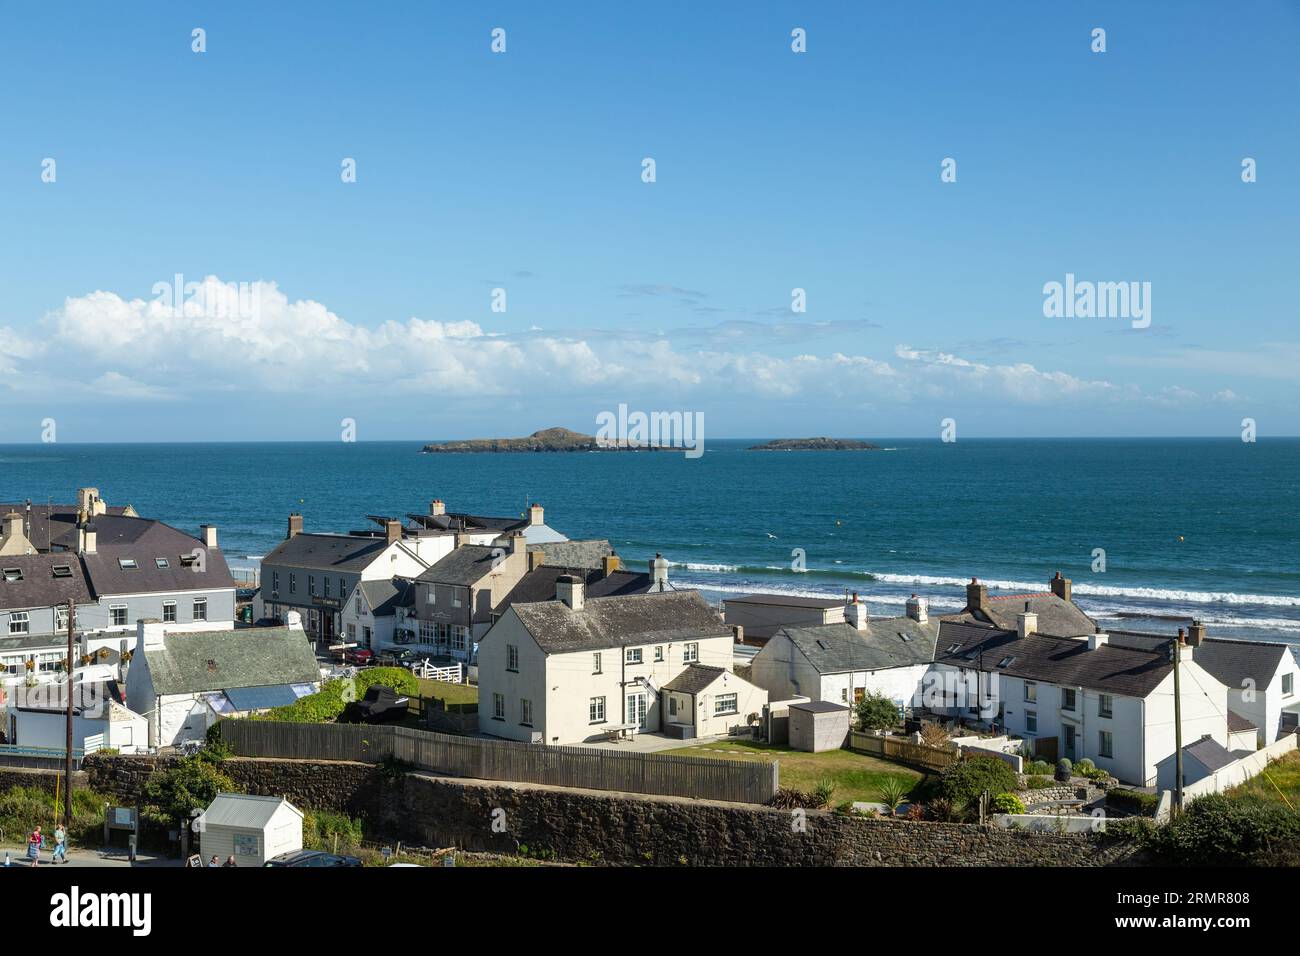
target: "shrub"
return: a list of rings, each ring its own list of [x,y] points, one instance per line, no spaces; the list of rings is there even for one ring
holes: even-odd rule
[[[993,796],[990,802],[989,809],[991,813],[1002,814],[1025,814],[1025,807],[1022,801],[1013,793],[1005,792]]]
[[[349,679],[337,678],[325,682],[317,693],[305,696],[291,704],[272,709],[263,715],[258,715],[260,719],[309,723],[335,722],[341,717],[352,699],[362,699],[369,688],[376,685],[389,687],[401,695],[411,696],[419,693],[418,681],[408,670],[398,667],[374,667],[361,670],[349,686]]]
[[[359,848],[363,835],[362,820],[353,819],[341,813],[319,810],[304,811],[303,828],[303,846],[307,849],[321,849],[349,853]]]
[[[856,717],[860,728],[864,730],[882,730],[894,727],[899,721],[897,704],[878,691],[870,691],[856,704]]]
[[[1074,764],[1074,772],[1080,775],[1086,776],[1093,772],[1096,768],[1094,762],[1089,758],[1083,758]]]
[[[966,801],[944,797],[937,797],[925,805],[925,813],[933,821],[950,823],[961,822],[966,819]]]
[[[1055,780],[1049,776],[1031,776],[1027,778],[1025,786],[1027,790],[1038,790],[1050,788],[1055,785]]]
[[[1068,782],[1072,774],[1073,766],[1069,758],[1062,758],[1057,761],[1055,773],[1056,780],[1060,782]]]
[[[240,788],[213,763],[197,757],[188,757],[165,769],[156,771],[147,780],[144,790],[144,800],[159,819],[173,823],[187,819],[192,809],[206,809],[219,792],[240,792]]]
[[[1150,848],[1162,861],[1182,865],[1295,865],[1300,862],[1300,817],[1289,808],[1253,797],[1231,797],[1219,793],[1197,799],[1167,825],[1154,832]]]
[[[834,782],[828,778],[823,777],[819,779],[812,794],[813,801],[810,805],[814,808],[821,808],[830,805],[833,796],[836,789]]]
[[[1028,775],[1037,775],[1048,776],[1054,773],[1053,767],[1045,761],[1041,760],[1034,760],[1025,765],[1023,772]]]
[[[949,742],[949,734],[941,725],[933,721],[924,721],[921,726],[920,733],[923,743],[935,747],[943,747]]]
[[[1150,816],[1154,815],[1159,803],[1158,795],[1122,788],[1116,788],[1107,792],[1106,799],[1107,806],[1117,811],[1138,815]]]
[[[886,806],[891,814],[896,814],[898,809],[908,796],[909,788],[898,777],[888,777],[877,790],[877,796],[880,802]]]
[[[976,757],[964,760],[945,769],[938,785],[938,796],[970,803],[977,801],[985,790],[993,794],[1015,791],[1017,784],[1016,774],[1008,764],[995,757]]]
[[[39,823],[46,835],[52,835],[54,827],[64,819],[61,805],[56,809],[56,799],[52,790],[36,787],[13,787],[0,793],[0,829],[11,842],[25,842],[25,838]],[[69,838],[72,843],[92,843],[97,846],[102,843],[104,804],[111,802],[109,798],[89,790],[74,787],[72,806],[73,812]]]

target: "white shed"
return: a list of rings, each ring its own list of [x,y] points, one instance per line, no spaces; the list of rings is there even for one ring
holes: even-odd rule
[[[222,864],[232,855],[237,866],[260,867],[269,859],[283,853],[302,849],[302,812],[281,797],[220,793],[199,819],[200,849],[205,864],[214,854]]]

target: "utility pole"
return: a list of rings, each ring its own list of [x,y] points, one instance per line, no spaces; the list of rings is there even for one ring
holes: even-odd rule
[[[64,831],[70,830],[72,822],[73,731],[73,696],[75,691],[74,678],[75,663],[74,658],[74,626],[75,604],[73,598],[69,598],[67,616],[67,665],[66,742],[64,800]]]
[[[1180,673],[1181,667],[1181,649],[1184,639],[1184,631],[1180,628],[1173,644],[1174,682],[1174,697],[1175,749],[1175,794],[1172,812],[1176,815],[1181,813],[1183,806],[1183,759],[1181,713]]]

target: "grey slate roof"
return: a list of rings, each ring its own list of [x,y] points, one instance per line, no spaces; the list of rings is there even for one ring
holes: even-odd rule
[[[80,555],[92,591],[96,596],[236,588],[221,550],[205,548],[201,540],[158,521],[143,518],[101,515],[93,519],[97,534],[97,553]],[[204,552],[204,570],[182,565],[182,557],[189,558],[197,549]],[[123,570],[118,563],[121,558],[135,559],[137,570]],[[167,560],[168,568],[159,568],[155,562],[159,557]]]
[[[1206,737],[1183,747],[1184,755],[1193,757],[1206,767],[1211,772],[1219,770],[1238,759],[1233,753],[1229,751],[1210,737]]]
[[[607,539],[590,539],[527,545],[529,552],[543,552],[543,566],[547,566],[574,569],[602,569],[604,558],[615,552]]]
[[[1228,710],[1227,715],[1227,728],[1230,733],[1235,733],[1247,731],[1258,730],[1257,726],[1251,721],[1232,710]]]
[[[421,573],[417,580],[424,583],[434,583],[465,586],[474,585],[493,570],[494,559],[502,553],[502,549],[484,545],[466,544],[456,548]]]
[[[72,703],[75,715],[81,716],[88,711],[95,716],[105,716],[111,703],[124,704],[116,681],[81,681],[74,684]],[[29,695],[28,702],[17,706],[18,710],[42,712],[65,712],[67,703],[66,684],[46,685],[42,688],[46,693]]]
[[[56,548],[75,550],[77,543],[77,531],[76,526],[78,506],[74,504],[52,504],[31,502],[31,511],[27,513],[27,503],[0,504],[0,515],[16,511],[30,521],[30,533],[27,538],[37,550],[46,551]],[[124,516],[130,506],[107,506],[105,515],[94,516],[96,521],[108,516]]]
[[[858,670],[879,670],[917,664],[927,664],[934,660],[939,621],[932,619],[922,624],[908,617],[869,619],[867,630],[859,631],[849,623],[782,627],[776,633],[785,635],[819,673],[830,674]]]
[[[497,612],[502,613],[513,604],[553,600],[556,592],[556,580],[561,576],[575,573],[584,577],[586,582],[586,598],[591,598],[647,593],[653,588],[653,581],[649,574],[619,571],[606,575],[594,570],[578,568],[552,567],[544,565],[525,574],[497,607]]]
[[[731,636],[731,632],[697,591],[683,590],[589,599],[578,612],[559,601],[515,604],[512,610],[542,650],[548,654],[619,647],[628,645],[688,641]],[[483,639],[492,639],[491,632]]]
[[[789,709],[795,709],[807,712],[816,713],[829,713],[844,712],[850,710],[847,706],[827,701],[805,701],[788,704]]]
[[[1069,686],[1079,686],[1114,695],[1144,698],[1172,672],[1172,663],[1164,653],[1106,644],[1090,651],[1086,640],[1031,634],[1022,639],[1013,631],[957,621],[942,620],[934,661],[952,666]],[[1009,657],[1013,659],[1007,666],[999,668],[998,663]]]
[[[263,567],[280,566],[326,571],[360,572],[388,547],[387,538],[381,537],[300,533],[284,541],[262,560]]]
[[[9,581],[0,573],[0,611],[21,610],[50,607],[56,605],[65,606],[70,598],[78,604],[92,604],[92,597],[80,562],[75,554],[65,553],[41,554],[0,556],[0,570],[15,569],[21,572],[21,581]],[[68,577],[55,577],[53,570],[55,566],[68,569]]]
[[[1260,688],[1267,687],[1289,651],[1289,644],[1208,637],[1199,647],[1189,648],[1193,660],[1223,684],[1234,690],[1240,690],[1249,678]],[[1167,647],[1172,636],[1120,630],[1110,632],[1110,642],[1117,645],[1150,649]]]
[[[952,616],[951,620],[964,620],[989,623],[1001,629],[1014,630],[1017,625],[1017,616],[1025,611],[1025,604],[1029,603],[1029,611],[1038,616],[1037,632],[1044,635],[1059,637],[1079,637],[1097,632],[1095,622],[1073,603],[1048,592],[992,597],[981,611],[975,612],[968,607],[961,614]]]
[[[817,598],[779,594],[755,593],[724,599],[724,605],[733,603],[823,609],[844,606],[847,602],[842,598]]]
[[[372,615],[377,617],[392,616],[399,606],[410,606],[414,595],[414,585],[411,581],[401,578],[393,578],[389,580],[362,581],[358,586],[365,597]]]
[[[309,642],[302,630],[283,627],[267,627],[205,632],[181,632],[164,635],[163,646],[144,650],[156,692],[161,695],[299,683],[317,683],[320,679],[320,670]]]
[[[662,689],[694,696],[704,691],[725,672],[724,668],[695,663],[690,665],[670,681],[664,685]]]
[[[406,515],[413,523],[430,530],[463,531],[494,531],[503,532],[525,529],[531,522],[526,518],[484,516],[458,512],[447,512],[442,515],[412,514]]]

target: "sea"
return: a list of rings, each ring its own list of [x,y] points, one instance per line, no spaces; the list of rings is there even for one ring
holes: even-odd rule
[[[836,598],[857,592],[874,614],[899,614],[912,592],[929,598],[932,614],[961,609],[966,581],[977,576],[995,595],[1044,590],[1056,570],[1072,579],[1076,602],[1103,626],[1168,633],[1196,618],[1215,636],[1300,643],[1300,439],[1260,439],[1253,443],[1224,439],[1089,439],[885,440],[877,451],[751,451],[758,440],[711,440],[699,458],[668,450],[632,452],[421,454],[422,442],[0,445],[0,501],[72,502],[79,486],[96,486],[104,499],[196,534],[201,523],[216,524],[223,551],[234,568],[251,568],[283,538],[289,512],[302,512],[306,530],[340,532],[374,526],[367,517],[425,513],[431,499],[442,498],[449,510],[491,515],[522,515],[530,502],[543,504],[547,524],[572,538],[607,538],[629,567],[643,570],[657,552],[669,560],[672,584],[698,589],[711,601],[750,591]]]

